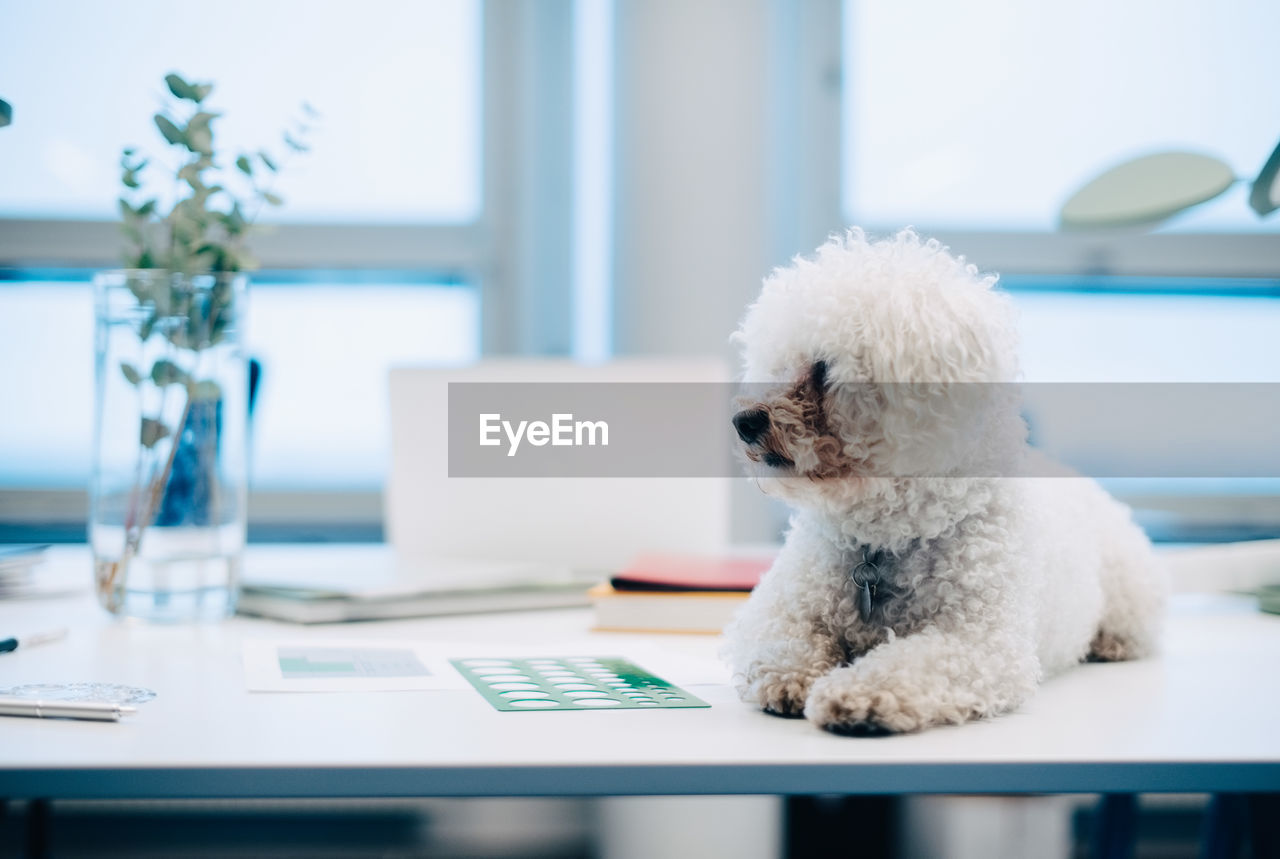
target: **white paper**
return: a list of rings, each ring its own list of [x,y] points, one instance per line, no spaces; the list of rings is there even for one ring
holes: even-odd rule
[[[468,688],[467,683],[430,642],[387,639],[298,639],[294,640],[250,640],[243,643],[243,655],[246,685],[250,692],[374,692]]]
[[[727,684],[730,672],[704,647],[683,649],[644,639],[611,636],[588,640],[581,639],[525,645],[502,642],[481,643],[437,640],[363,639],[315,639],[300,637],[289,640],[247,640],[242,649],[248,691],[337,692],[369,692],[472,688],[448,661],[452,659],[483,658],[523,658],[587,656],[622,658],[679,687]],[[355,664],[347,671],[347,661],[354,659]]]

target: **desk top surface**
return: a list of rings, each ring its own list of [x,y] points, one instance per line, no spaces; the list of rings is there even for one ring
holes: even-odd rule
[[[631,636],[591,632],[589,610],[566,610],[307,627],[243,618],[210,625],[156,626],[114,620],[98,609],[87,591],[75,597],[0,603],[0,630],[7,634],[66,624],[73,631],[65,641],[0,655],[0,684],[96,681],[146,686],[159,694],[120,723],[11,718],[0,719],[0,797],[313,796],[1152,791],[1280,790],[1280,618],[1260,614],[1249,597],[1181,594],[1171,605],[1163,657],[1135,663],[1083,665],[1047,682],[1024,707],[999,719],[905,736],[854,739],[824,733],[802,720],[780,720],[738,702],[715,658],[718,638],[700,636]],[[248,638],[438,640],[447,658],[486,655],[496,646],[547,647],[547,653],[643,654],[635,660],[710,702],[710,709],[538,712],[498,712],[472,689],[351,693],[253,693],[246,691],[240,644]],[[61,550],[49,562],[92,575],[83,550]],[[339,550],[296,549],[299,564],[311,553]],[[361,552],[344,548],[355,565]]]

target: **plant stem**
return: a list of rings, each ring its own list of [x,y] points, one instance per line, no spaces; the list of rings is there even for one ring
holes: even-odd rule
[[[155,516],[167,485],[192,404],[192,398],[189,392],[173,436],[162,472],[151,482],[144,513],[126,533],[125,545],[120,558],[110,563],[105,576],[99,583],[99,592],[108,598],[108,608],[118,608],[114,593],[117,581],[135,556],[140,553],[143,534]]]

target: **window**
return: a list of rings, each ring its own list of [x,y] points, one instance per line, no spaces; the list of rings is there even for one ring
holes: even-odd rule
[[[320,504],[333,520],[359,520],[376,529],[387,441],[385,375],[393,363],[464,363],[485,352],[570,351],[570,277],[542,276],[548,247],[567,258],[572,204],[545,205],[543,173],[572,178],[572,110],[573,5],[485,3],[480,0],[370,0],[354,15],[343,6],[231,1],[213,10],[142,0],[123,11],[82,0],[57,0],[6,13],[6,50],[0,53],[0,87],[15,119],[0,135],[0,393],[0,520],[31,515],[46,521],[82,521],[92,411],[92,271],[116,265],[120,243],[115,217],[120,148],[160,140],[150,121],[168,71],[216,84],[209,106],[225,111],[216,131],[228,148],[264,145],[280,160],[280,136],[305,99],[321,113],[309,153],[288,163],[276,188],[287,203],[252,245],[264,268],[252,276],[249,349],[265,365],[255,421],[252,518],[289,519],[291,506]],[[606,331],[599,299],[607,264],[589,259],[579,267],[596,279],[597,308],[587,326]],[[605,109],[578,134],[600,150],[608,98],[588,97]],[[580,34],[586,52],[609,19],[597,13]]]
[[[1280,26],[1280,6],[1263,0],[1228,0],[1222,3],[1084,0],[1070,4],[946,3],[845,1],[843,5],[842,208],[846,219],[878,232],[913,224],[989,270],[999,271],[1020,312],[1024,370],[1027,381],[1280,382],[1280,350],[1273,333],[1280,322],[1280,218],[1259,219],[1246,205],[1247,187],[1280,138],[1280,94],[1262,84],[1280,75],[1280,63],[1269,38]],[[1218,155],[1246,180],[1213,202],[1173,219],[1153,232],[1058,233],[1057,210],[1070,194],[1100,171],[1132,157],[1161,149],[1189,149]],[[1142,509],[1141,519],[1158,538],[1241,537],[1280,534],[1280,481],[1268,479],[1164,479],[1108,480],[1108,487]]]
[[[1263,83],[1280,77],[1280,62],[1270,38],[1280,27],[1280,6],[1266,0],[1192,2],[1083,0],[1067,4],[1009,4],[992,0],[959,4],[915,1],[889,3],[848,1],[845,6],[845,130],[843,201],[846,213],[867,226],[913,224],[932,229],[1047,231],[1055,229],[1057,208],[1072,191],[1104,168],[1133,155],[1165,148],[1187,148],[1217,154],[1252,179],[1280,138],[1280,95]],[[1278,232],[1280,224],[1260,221],[1246,206],[1244,186],[1170,226],[1181,231]]]
[[[272,491],[335,489],[379,491],[384,471],[387,440],[386,369],[401,363],[455,364],[475,360],[479,347],[479,308],[475,291],[462,286],[433,283],[411,273],[370,271],[355,275],[332,272],[269,272],[253,278],[246,351],[263,365],[253,425],[251,483],[254,489]],[[93,371],[93,295],[88,271],[21,272],[21,279],[0,282],[0,339],[10,370],[0,375],[0,398],[7,419],[0,421],[0,488],[82,489],[88,482],[92,437]]]
[[[466,223],[478,219],[481,208],[481,4],[475,0],[436,0],[430,4],[390,0],[367,0],[357,12],[339,4],[310,4],[303,15],[295,4],[226,0],[215,8],[141,0],[122,8],[86,0],[60,0],[16,5],[6,11],[6,45],[0,56],[0,77],[16,120],[0,139],[0,217],[113,219],[119,188],[117,163],[123,146],[153,148],[159,137],[149,120],[163,94],[162,76],[174,70],[191,80],[216,82],[209,106],[226,114],[213,126],[227,150],[265,146],[277,160],[288,155],[280,136],[305,99],[321,113],[311,153],[287,165],[277,188],[289,203],[281,215],[291,222]]]

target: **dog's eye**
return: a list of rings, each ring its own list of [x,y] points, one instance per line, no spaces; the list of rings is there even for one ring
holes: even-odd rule
[[[817,391],[821,392],[825,391],[827,378],[827,364],[825,360],[819,360],[813,363],[810,372],[810,381],[813,388]]]

